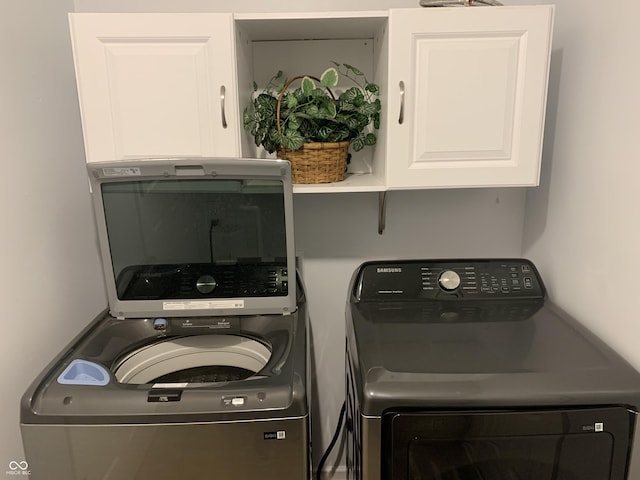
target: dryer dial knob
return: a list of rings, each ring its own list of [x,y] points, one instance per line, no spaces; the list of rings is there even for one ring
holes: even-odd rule
[[[445,291],[449,292],[455,290],[460,286],[461,280],[459,275],[455,271],[451,270],[446,270],[441,273],[438,279],[438,283],[441,288]]]

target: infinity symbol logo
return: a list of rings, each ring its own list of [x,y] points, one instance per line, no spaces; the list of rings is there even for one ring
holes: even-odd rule
[[[28,463],[25,461],[19,462],[15,461],[11,461],[10,463],[9,461],[9,468],[14,471],[17,470],[27,470],[28,468]]]

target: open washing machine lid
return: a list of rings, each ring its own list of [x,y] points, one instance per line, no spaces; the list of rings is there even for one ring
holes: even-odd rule
[[[296,309],[295,253],[293,234],[293,214],[290,163],[280,160],[236,159],[206,159],[198,158],[101,162],[88,164],[111,315],[118,318],[210,316],[266,314],[289,314]]]
[[[271,349],[256,340],[237,335],[199,335],[167,340],[144,347],[133,352],[117,363],[113,370],[114,375],[120,383],[135,384],[160,383],[206,383],[242,380],[254,375],[265,367],[271,357]]]

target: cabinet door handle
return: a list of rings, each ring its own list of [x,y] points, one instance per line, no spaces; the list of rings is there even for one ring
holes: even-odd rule
[[[404,116],[405,96],[405,86],[403,81],[399,81],[400,97],[400,107],[398,121],[399,124],[402,125],[404,120]]]
[[[226,90],[224,85],[223,84],[220,88],[220,100],[221,116],[222,126],[225,130],[227,127],[227,125],[225,109],[225,98]]]

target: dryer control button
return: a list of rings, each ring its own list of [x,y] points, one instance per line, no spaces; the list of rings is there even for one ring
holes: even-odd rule
[[[441,273],[438,279],[438,283],[441,288],[446,291],[451,291],[455,290],[460,286],[461,280],[459,275],[455,271],[451,270],[446,270]]]

